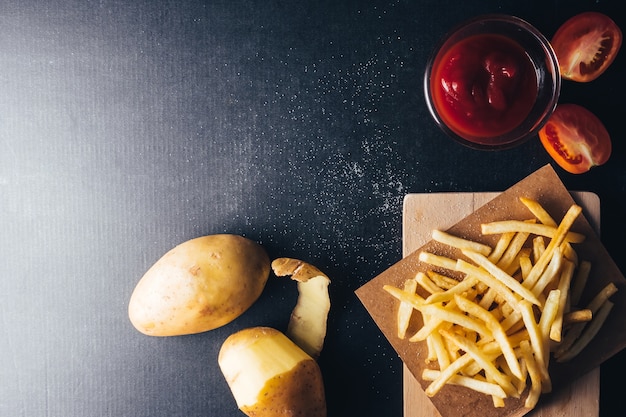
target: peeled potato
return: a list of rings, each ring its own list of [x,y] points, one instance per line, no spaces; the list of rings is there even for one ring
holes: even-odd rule
[[[242,330],[228,337],[221,347],[218,358],[219,365],[241,411],[252,417],[285,417],[290,416],[325,417],[327,413],[323,381],[320,369],[316,361],[281,332],[270,327],[255,327]]]
[[[198,333],[214,329],[229,323],[248,309],[260,296],[266,284],[270,270],[269,257],[261,245],[241,236],[229,234],[217,234],[196,238],[182,243],[169,251],[152,266],[139,281],[131,296],[128,309],[129,318],[136,329],[144,334],[154,336],[172,336]]]

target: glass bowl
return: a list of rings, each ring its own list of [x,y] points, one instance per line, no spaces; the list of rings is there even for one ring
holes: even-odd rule
[[[441,40],[428,62],[424,78],[424,88],[427,105],[432,116],[439,127],[455,140],[472,148],[486,150],[498,150],[511,148],[520,144],[537,134],[556,107],[560,93],[561,79],[556,55],[549,42],[540,31],[527,22],[514,16],[494,14],[475,17],[456,27]]]

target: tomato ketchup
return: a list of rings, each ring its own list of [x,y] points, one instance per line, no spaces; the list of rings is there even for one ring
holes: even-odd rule
[[[433,106],[444,124],[456,134],[472,142],[486,145],[497,144],[499,136],[511,131],[521,124],[529,114],[537,98],[538,90],[537,72],[531,59],[522,46],[510,38],[497,34],[488,33],[472,35],[459,41],[434,59],[430,82],[430,87]]]

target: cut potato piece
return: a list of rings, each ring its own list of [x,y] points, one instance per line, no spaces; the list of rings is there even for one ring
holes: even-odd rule
[[[311,264],[292,258],[277,258],[270,265],[277,276],[285,276],[290,275],[293,280],[297,281],[299,294],[297,303],[292,312],[286,334],[300,347],[312,357],[317,358],[322,350],[327,330],[327,320],[330,307],[330,299],[328,289],[331,280],[322,272]]]
[[[281,332],[270,327],[255,327],[242,330],[228,337],[223,344],[218,355],[218,362],[240,410],[249,416],[264,417],[295,416],[325,417],[327,413],[323,381],[320,369],[316,361]]]

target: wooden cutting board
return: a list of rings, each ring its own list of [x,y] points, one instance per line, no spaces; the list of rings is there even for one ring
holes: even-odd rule
[[[433,227],[445,229],[453,225],[496,196],[497,193],[431,193],[427,194],[410,194],[405,196],[403,208],[403,255],[406,256],[430,240]],[[535,417],[597,417],[599,412],[600,373],[598,367],[570,385],[541,402],[537,408],[525,415]],[[441,417],[421,388],[418,381],[414,378],[405,366],[403,372],[404,417]],[[589,222],[599,233],[600,217],[600,203],[597,195],[587,192],[572,192],[573,199],[582,207]]]

